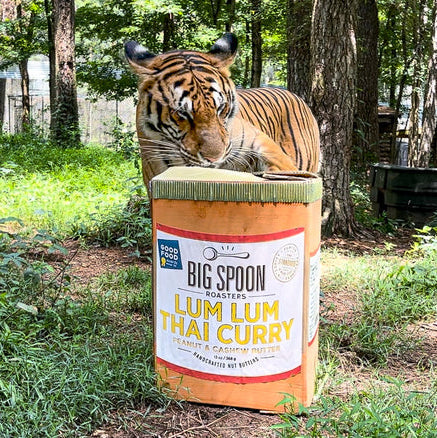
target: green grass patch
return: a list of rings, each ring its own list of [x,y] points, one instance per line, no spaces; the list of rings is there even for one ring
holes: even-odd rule
[[[365,390],[355,392],[346,400],[335,396],[323,397],[310,408],[301,407],[298,415],[291,413],[282,415],[283,423],[276,425],[275,429],[279,430],[282,437],[315,437],[319,438],[344,436],[351,437],[412,438],[437,437],[437,387],[423,392],[410,390],[402,381],[395,379],[383,379],[385,384],[374,385]],[[292,402],[293,398],[287,398],[286,402]]]
[[[341,288],[355,292],[355,306],[342,320],[330,321],[329,312],[336,309],[328,309],[324,319],[326,323],[321,325],[322,344],[325,338],[332,348],[340,351],[351,350],[366,363],[386,363],[389,357],[399,355],[415,346],[420,340],[408,329],[412,323],[434,318],[437,312],[437,272],[435,268],[436,252],[428,252],[424,255],[414,258],[388,260],[380,257],[350,257],[347,262],[340,264],[327,275],[323,282],[326,289],[332,291]]]
[[[131,266],[127,268],[116,272],[110,272],[103,275],[94,281],[91,287],[93,294],[93,300],[101,301],[107,309],[114,311],[123,313],[127,315],[137,313],[147,316],[152,315],[151,280],[151,273],[136,266]]]
[[[150,273],[135,267],[104,276],[84,290],[75,290],[73,300],[68,266],[53,268],[41,259],[35,260],[35,251],[39,253],[41,243],[37,235],[28,241],[24,237],[9,236],[3,232],[0,247],[0,384],[0,436],[27,437],[82,436],[88,434],[107,419],[112,410],[133,408],[141,404],[162,403],[165,398],[156,388],[152,356],[151,301],[151,282]],[[55,239],[51,245],[44,235],[44,246],[59,250]]]
[[[142,185],[136,163],[125,159],[122,154],[100,146],[92,145],[76,149],[62,149],[52,145],[42,138],[30,136],[10,136],[2,135],[0,139],[0,195],[3,201],[0,207],[0,217],[18,216],[27,227],[42,228],[66,234],[79,223],[83,224],[92,223],[91,217],[113,209],[122,210],[133,192]]]

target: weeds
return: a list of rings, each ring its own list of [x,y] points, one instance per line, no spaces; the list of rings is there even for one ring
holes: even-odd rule
[[[321,437],[332,436],[398,438],[419,438],[426,437],[431,438],[437,436],[437,392],[433,390],[422,392],[418,392],[407,389],[402,381],[395,379],[386,379],[386,385],[371,386],[366,390],[353,392],[346,401],[338,397],[321,397],[317,404],[310,408],[301,407],[298,414],[288,413],[282,415],[283,423],[274,427],[281,432],[282,437]]]
[[[87,223],[91,214],[102,215],[106,210],[116,207],[121,210],[131,195],[130,187],[138,185],[140,176],[135,161],[127,161],[122,154],[100,146],[89,146],[78,149],[62,149],[52,145],[45,139],[24,134],[17,136],[0,135],[0,191],[3,201],[0,207],[0,217],[16,216],[22,220],[25,228],[35,227],[48,229],[53,234],[59,233],[64,236],[69,233],[70,223]]]
[[[150,274],[133,267],[102,279],[96,288],[72,294],[68,265],[69,257],[56,239],[44,232],[28,238],[3,230],[0,234],[0,358],[0,436],[26,437],[83,436],[103,422],[111,409],[121,406],[126,408],[164,399],[155,386],[152,356],[152,334],[150,324],[151,299]],[[67,261],[56,270],[44,260],[45,256],[60,250]],[[6,226],[13,218],[1,221]],[[136,288],[138,294],[130,294]],[[115,320],[115,312],[119,315]]]
[[[135,138],[136,134],[135,131],[130,128],[130,126],[122,122],[122,120],[118,117],[116,117],[113,122],[108,133],[112,136],[112,141],[108,146],[118,152],[121,152],[125,159],[133,160],[138,164],[139,154],[139,150],[137,141]]]
[[[349,263],[358,267],[354,275],[347,262],[337,269],[345,274],[341,276],[334,270],[328,274],[334,285],[329,285],[330,280],[325,279],[331,292],[351,285],[356,292],[356,306],[340,321],[330,321],[331,308],[323,306],[320,331],[320,356],[319,375],[315,400],[310,408],[300,406],[297,412],[290,411],[280,417],[284,421],[274,427],[284,437],[331,437],[344,436],[357,437],[408,438],[437,437],[437,384],[433,370],[433,362],[427,364],[428,387],[419,391],[410,388],[415,381],[407,383],[399,379],[381,376],[375,371],[383,369],[389,359],[395,360],[403,354],[416,351],[420,339],[414,331],[412,324],[428,319],[434,320],[437,313],[437,277],[435,268],[436,252],[436,230],[428,227],[418,231],[417,240],[400,264],[398,260],[380,265],[360,256],[360,263],[356,263],[357,257],[350,257]],[[338,394],[337,388],[346,378],[337,371],[346,352],[352,352],[369,373],[359,386],[342,396],[328,394],[333,391]],[[296,407],[296,400],[291,396],[285,396],[283,403]],[[417,367],[424,365],[418,360]],[[384,274],[380,274],[383,266]]]
[[[95,242],[105,246],[116,245],[126,248],[132,248],[132,254],[136,256],[145,255],[149,257],[151,253],[151,241],[152,229],[149,204],[148,199],[137,195],[133,195],[125,207],[121,209],[117,206],[101,212],[91,213],[85,222],[73,221],[71,224],[70,234],[75,238],[82,238],[88,241]]]
[[[412,249],[404,259],[384,260],[380,261],[374,256],[369,260],[363,257],[358,258],[351,255],[341,268],[333,271],[329,274],[330,279],[324,286],[326,290],[337,290],[341,287],[356,291],[354,308],[339,321],[330,321],[330,309],[322,316],[326,324],[321,326],[322,339],[329,339],[331,346],[339,351],[352,351],[365,363],[385,364],[389,357],[398,356],[411,349],[416,347],[420,340],[410,328],[411,324],[434,317],[437,310],[437,272],[435,268],[435,253],[432,249],[435,242],[426,232],[420,234],[420,242],[413,245]]]
[[[354,175],[354,180],[351,182],[350,191],[355,210],[355,217],[358,223],[362,225],[365,228],[375,230],[386,235],[394,236],[404,224],[406,222],[398,219],[392,219],[386,216],[388,215],[384,211],[381,216],[376,217],[372,211],[372,205],[369,197],[368,188],[365,181],[359,175]]]

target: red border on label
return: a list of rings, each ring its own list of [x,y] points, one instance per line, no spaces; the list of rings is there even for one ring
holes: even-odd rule
[[[310,252],[310,257],[312,257],[316,256],[319,251],[321,247],[321,246],[320,242],[317,248],[317,249],[312,252]]]
[[[313,338],[308,342],[308,346],[311,346],[314,342],[317,336],[319,328],[319,326],[317,326],[317,328]]]
[[[285,238],[299,234],[305,231],[303,227],[272,233],[252,235],[239,235],[217,234],[200,232],[185,230],[157,223],[156,225],[156,229],[176,236],[189,238],[195,240],[200,240],[217,242],[228,243],[251,243],[271,241]]]
[[[301,365],[291,370],[281,373],[263,376],[237,376],[221,375],[197,371],[176,365],[166,361],[156,356],[157,363],[181,374],[202,379],[222,382],[227,383],[237,383],[241,384],[256,383],[266,383],[285,379],[293,375],[298,375],[301,371]]]

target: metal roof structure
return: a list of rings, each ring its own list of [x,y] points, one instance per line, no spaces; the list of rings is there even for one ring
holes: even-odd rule
[[[41,56],[40,59],[34,60],[29,60],[28,64],[28,68],[30,80],[48,80],[49,76],[49,62],[47,58]],[[14,65],[4,70],[0,70],[0,79],[21,79],[18,65]]]

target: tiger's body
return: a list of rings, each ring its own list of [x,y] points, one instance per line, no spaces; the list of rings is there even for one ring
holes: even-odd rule
[[[128,42],[125,47],[127,59],[140,78],[136,123],[141,152],[143,175],[146,186],[152,177],[172,166],[200,166],[252,172],[259,171],[303,170],[317,172],[319,159],[319,133],[316,121],[307,105],[297,96],[281,88],[237,89],[230,78],[228,67],[235,57],[237,43],[233,34],[226,34],[206,53],[190,51],[174,51],[154,56],[136,42]]]

